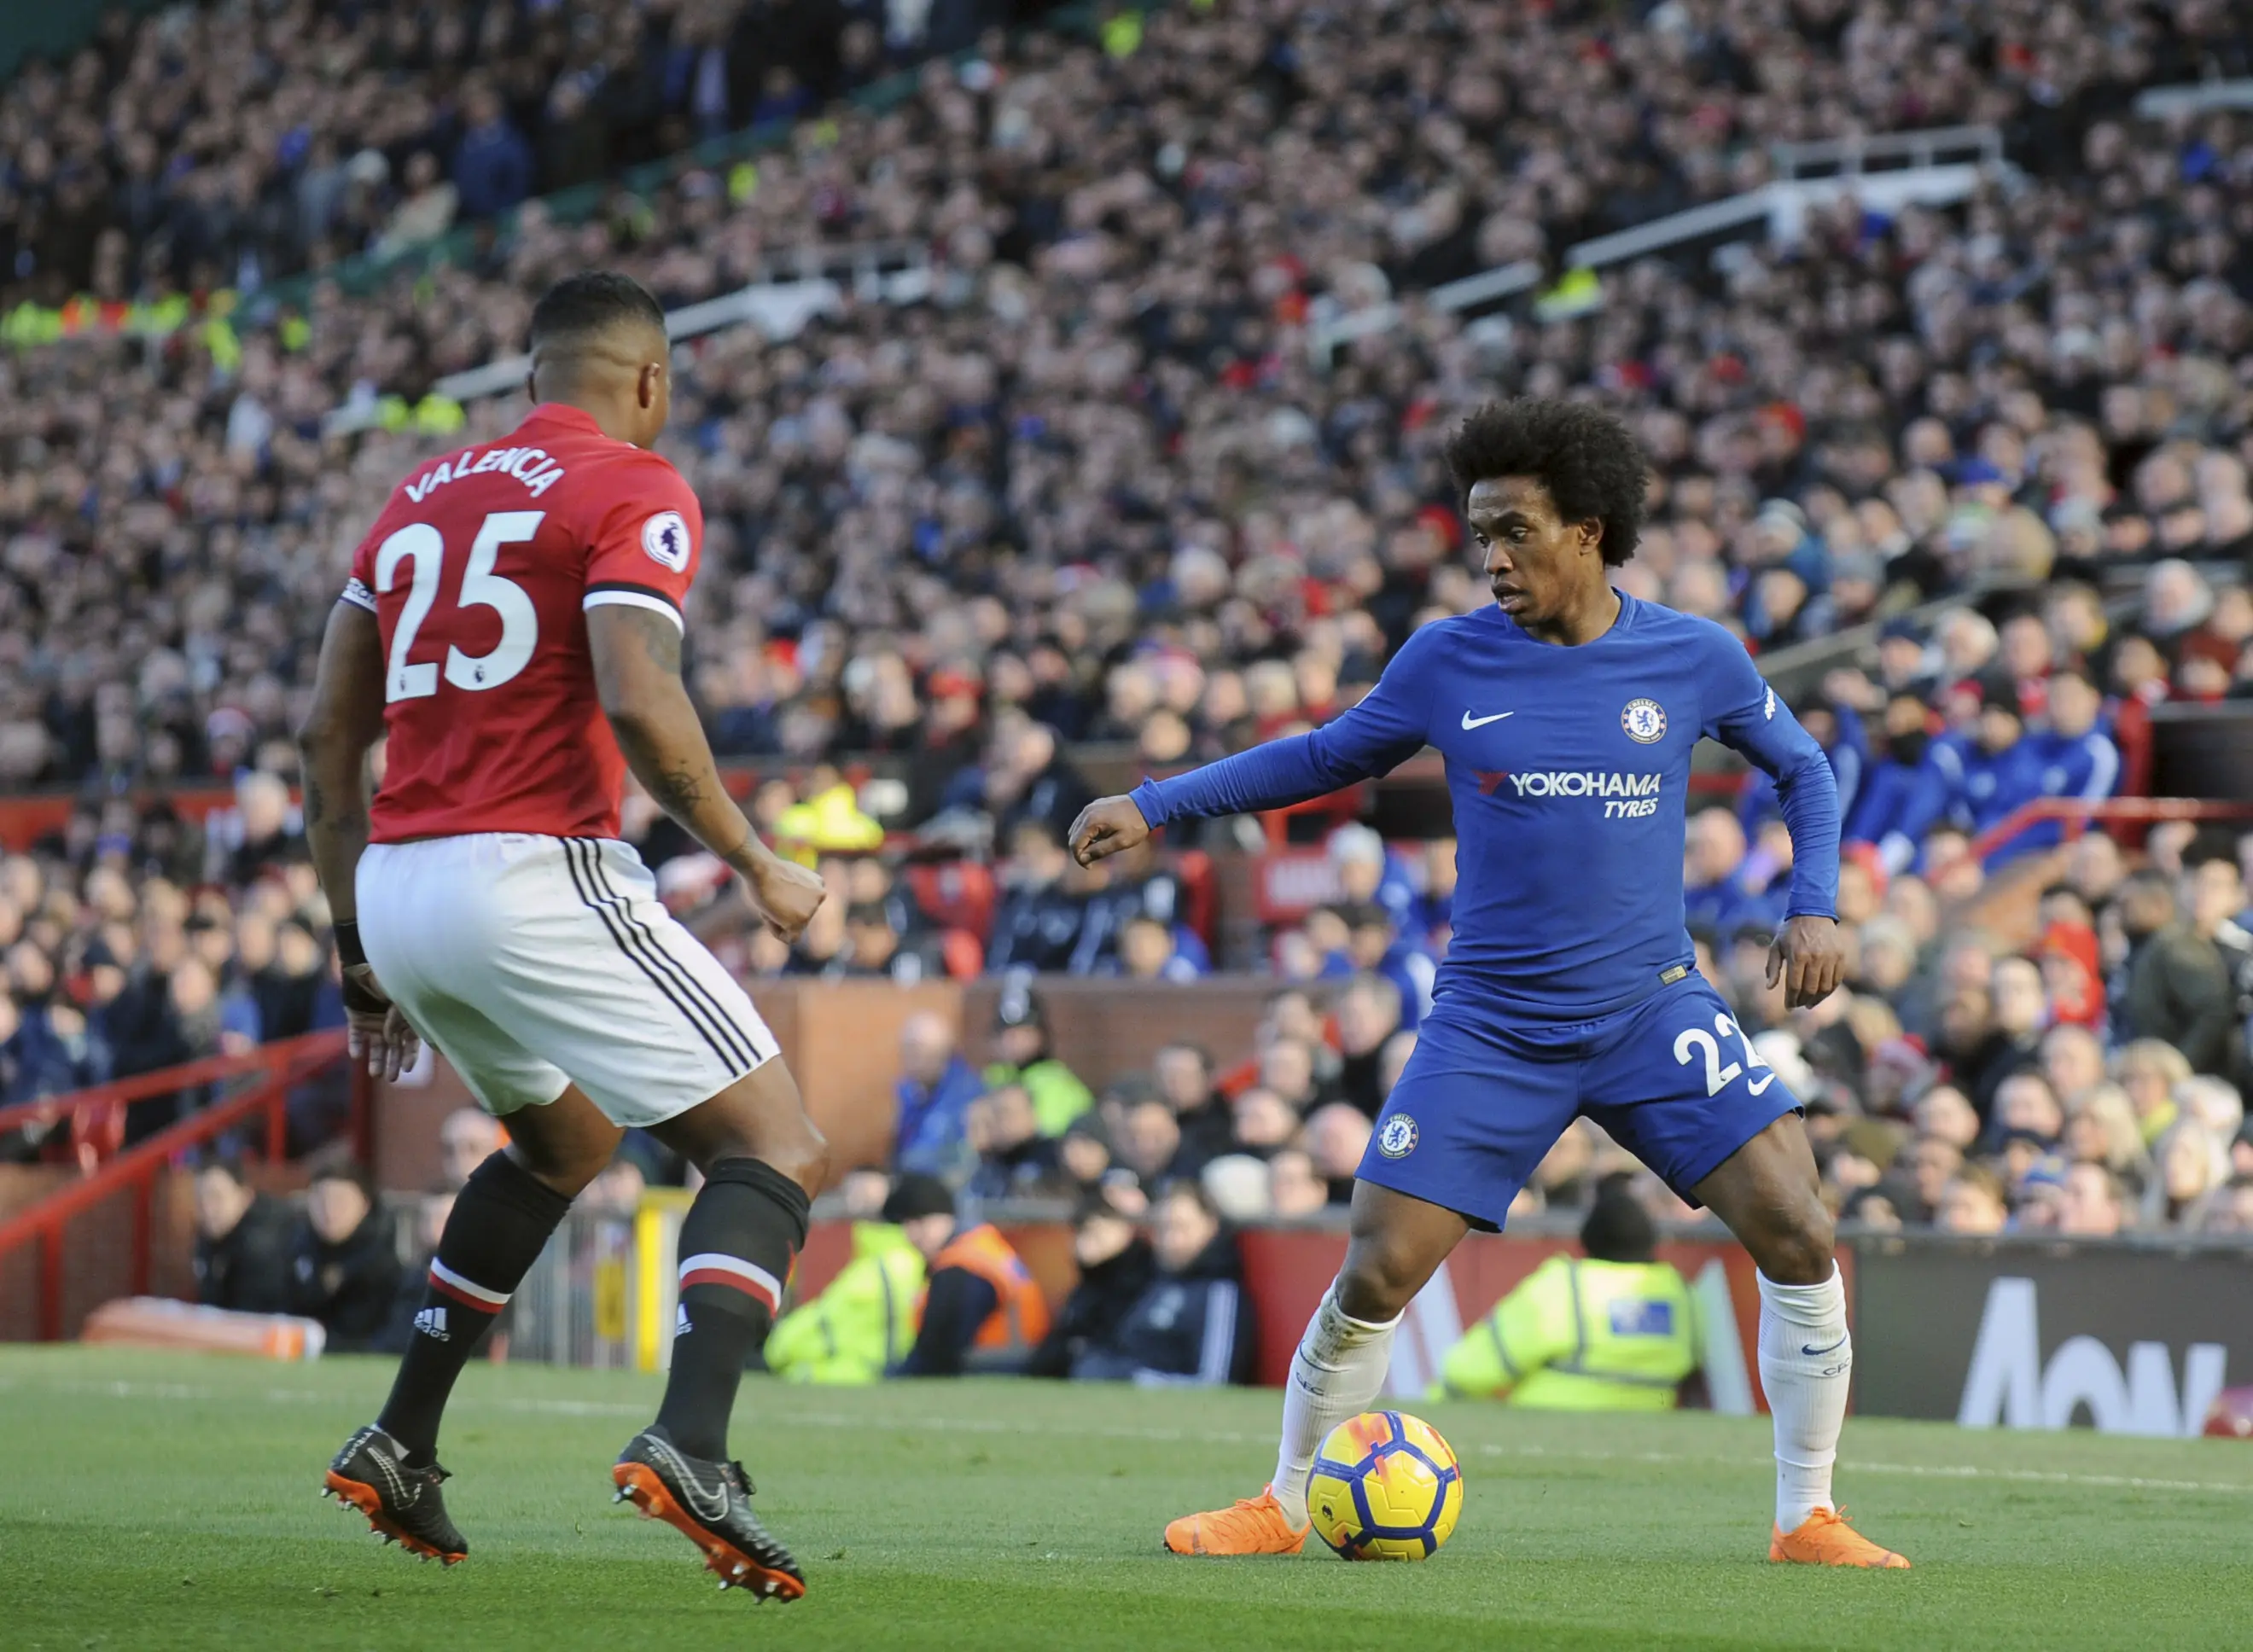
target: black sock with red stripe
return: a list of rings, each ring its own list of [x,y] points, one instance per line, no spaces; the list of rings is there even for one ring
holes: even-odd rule
[[[761,1161],[736,1157],[715,1163],[682,1223],[680,1237],[680,1300],[668,1384],[657,1420],[682,1453],[710,1460],[726,1460],[729,1419],[745,1364],[771,1324],[794,1256],[806,1241],[809,1199],[797,1181]]]
[[[428,1283],[411,1338],[378,1425],[406,1448],[409,1463],[420,1466],[431,1460],[444,1407],[457,1378],[479,1342],[537,1258],[572,1202],[502,1151],[492,1154],[477,1168],[457,1195],[429,1270]]]

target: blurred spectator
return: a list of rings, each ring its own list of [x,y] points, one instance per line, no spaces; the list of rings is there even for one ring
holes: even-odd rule
[[[1373,1130],[1370,1118],[1346,1103],[1333,1103],[1317,1109],[1307,1120],[1305,1136],[1307,1149],[1316,1175],[1327,1182],[1330,1204],[1343,1206],[1350,1203],[1354,1181]]]
[[[1275,1153],[1268,1161],[1270,1210],[1276,1220],[1287,1222],[1301,1220],[1330,1207],[1330,1184],[1319,1174],[1310,1155],[1302,1149],[1291,1148]]]
[[[1010,856],[1001,873],[1006,894],[996,916],[987,949],[987,967],[991,972],[1021,969],[1057,972],[1071,967],[1088,910],[1085,896],[1066,884],[1072,865],[1058,830],[1042,819],[1020,822],[1008,836]]]
[[[1298,1114],[1275,1091],[1262,1085],[1255,1085],[1243,1091],[1231,1105],[1231,1150],[1267,1158],[1294,1141],[1301,1126]]]
[[[1621,1178],[1610,1178],[1599,1189],[1580,1231],[1584,1257],[1552,1256],[1525,1278],[1444,1356],[1433,1395],[1504,1398],[1519,1406],[1576,1411],[1673,1409],[1679,1388],[1702,1363],[1697,1314],[1688,1286],[1671,1265],[1656,1259],[1657,1226]]]
[[[2117,1033],[2123,1041],[2155,1039],[2178,1049],[2195,1072],[2225,1073],[2240,1056],[2229,973],[2215,944],[2180,917],[2170,880],[2157,871],[2141,870],[2130,875],[2120,889],[2117,919],[2130,945],[2127,958],[2111,995]]]
[[[1342,1057],[1337,1084],[1344,1099],[1373,1120],[1380,1111],[1398,1068],[1389,1077],[1385,1070],[1387,1042],[1400,1030],[1402,1000],[1398,986],[1380,975],[1366,974],[1355,977],[1339,994],[1334,1006]]]
[[[1028,1375],[1059,1378],[1074,1375],[1082,1359],[1117,1359],[1116,1333],[1155,1275],[1156,1265],[1150,1244],[1138,1232],[1133,1220],[1100,1194],[1086,1197],[1075,1218],[1073,1254],[1079,1275],[1048,1335],[1027,1363]]]
[[[1176,1162],[1182,1147],[1180,1124],[1167,1101],[1154,1096],[1147,1096],[1126,1106],[1115,1146],[1118,1162],[1133,1174],[1146,1192],[1176,1173]]]
[[[2118,1080],[2133,1109],[2138,1127],[2146,1147],[2152,1146],[2179,1115],[2174,1096],[2179,1086],[2191,1077],[2190,1064],[2180,1050],[2158,1038],[2139,1039],[2121,1049],[2116,1063]]]
[[[972,1105],[970,1136],[980,1157],[963,1190],[965,1196],[980,1201],[1049,1195],[1063,1192],[1067,1179],[1062,1169],[1058,1140],[1041,1134],[1030,1097],[1022,1084],[999,1084]]]
[[[954,1030],[942,1015],[921,1010],[907,1016],[900,1028],[902,1075],[895,1086],[897,1109],[893,1159],[900,1169],[936,1175],[964,1175],[973,1156],[967,1140],[967,1112],[985,1090],[977,1074],[957,1052]]]
[[[459,1191],[479,1165],[504,1147],[508,1138],[499,1120],[476,1106],[464,1106],[449,1112],[439,1126],[442,1185],[446,1191]]]
[[[1205,972],[1196,959],[1181,951],[1173,928],[1154,918],[1139,915],[1127,920],[1118,938],[1117,972],[1133,980],[1196,981]]]
[[[338,1162],[317,1171],[306,1191],[304,1214],[295,1241],[290,1270],[294,1311],[319,1321],[327,1331],[327,1348],[333,1352],[363,1351],[372,1347],[387,1327],[397,1292],[401,1265],[391,1220],[381,1207],[367,1172],[355,1165]]]
[[[2118,1183],[2110,1172],[2101,1166],[2077,1162],[2066,1172],[2055,1226],[2061,1235],[2080,1237],[2109,1237],[2119,1234],[2124,1223],[2124,1202]]]
[[[969,1370],[1015,1370],[1047,1335],[1050,1316],[1039,1286],[998,1229],[988,1223],[960,1229],[952,1191],[934,1176],[911,1172],[902,1175],[884,1202],[882,1219],[901,1228],[930,1271],[914,1346],[892,1370],[903,1377],[954,1376]]]
[[[1935,1218],[1935,1223],[1942,1231],[1969,1236],[1988,1236],[2002,1232],[2007,1224],[2007,1209],[2003,1188],[1991,1174],[1976,1166],[1967,1167],[1946,1183]]]
[[[2202,1226],[2207,1207],[2230,1176],[2229,1160],[2222,1142],[2198,1119],[2182,1116],[2159,1138],[2152,1153],[2153,1174],[2145,1190],[2142,1218],[2145,1227],[2170,1227],[2194,1230]]]
[[[1200,1045],[1175,1042],[1161,1047],[1154,1056],[1153,1073],[1159,1094],[1173,1112],[1180,1142],[1175,1157],[1179,1174],[1195,1175],[1214,1159],[1231,1150],[1235,1125],[1231,1110],[1216,1092],[1210,1056]]]
[[[1256,1325],[1252,1305],[1242,1288],[1242,1267],[1233,1234],[1225,1229],[1205,1192],[1195,1181],[1183,1180],[1169,1186],[1151,1206],[1152,1252],[1157,1272],[1107,1337],[1096,1337],[1071,1362],[1070,1373],[1076,1380],[1129,1380],[1141,1385],[1208,1386],[1250,1382],[1256,1360]]]
[[[292,1279],[295,1217],[285,1202],[252,1189],[239,1162],[229,1159],[213,1159],[199,1167],[194,1177],[194,1213],[197,1238],[194,1264],[199,1300],[206,1306],[251,1313],[293,1312],[298,1300]]]
[[[1030,1095],[1043,1134],[1060,1134],[1094,1103],[1092,1091],[1054,1053],[1049,1029],[1037,996],[1020,976],[1006,979],[996,1012],[995,1029],[984,1078],[988,1085],[1021,1083]]]

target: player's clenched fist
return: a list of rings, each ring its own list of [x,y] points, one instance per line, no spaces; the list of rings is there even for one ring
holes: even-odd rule
[[[795,942],[827,896],[827,887],[818,871],[778,855],[760,844],[750,860],[737,867],[768,928],[784,941]]]
[[[1839,986],[1844,974],[1845,951],[1835,919],[1804,914],[1789,919],[1773,942],[1767,968],[1767,984],[1774,987],[1781,979],[1785,986],[1787,1007],[1798,1008],[1817,1005]]]
[[[1078,863],[1086,867],[1111,854],[1135,847],[1147,839],[1152,830],[1131,796],[1117,795],[1099,799],[1086,806],[1071,825],[1068,845]]]

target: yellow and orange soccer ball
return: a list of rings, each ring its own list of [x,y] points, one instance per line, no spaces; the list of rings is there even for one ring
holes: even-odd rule
[[[1430,1557],[1447,1541],[1460,1517],[1462,1493],[1461,1472],[1455,1454],[1438,1432],[1420,1418],[1392,1411],[1365,1412],[1335,1427],[1321,1446],[1308,1487],[1308,1502],[1315,1532],[1344,1559],[1419,1561]]]

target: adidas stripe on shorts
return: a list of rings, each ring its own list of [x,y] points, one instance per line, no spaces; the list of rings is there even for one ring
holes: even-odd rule
[[[380,986],[459,1074],[484,1108],[497,1116],[551,1101],[575,1083],[611,1121],[627,1128],[659,1123],[703,1102],[779,1052],[775,1039],[740,986],[655,898],[653,877],[630,845],[613,840],[487,833],[368,846],[356,881],[361,939]]]

